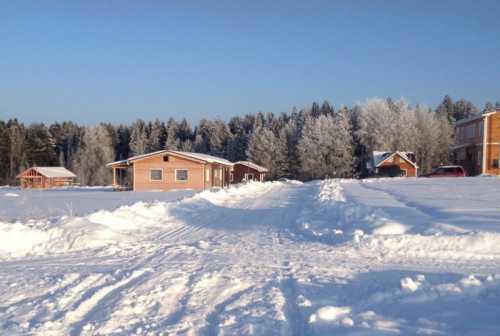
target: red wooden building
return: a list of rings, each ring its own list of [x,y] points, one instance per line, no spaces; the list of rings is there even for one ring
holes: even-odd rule
[[[401,152],[399,151],[391,152],[373,151],[372,174],[382,177],[416,177],[418,174],[418,168],[414,153],[410,152]]]
[[[247,161],[239,161],[234,163],[233,168],[232,174],[232,178],[231,183],[238,183],[252,181],[264,181],[265,176],[268,172],[268,169],[251,162]]]
[[[59,187],[72,185],[75,183],[76,175],[70,171],[63,167],[32,167],[19,174],[16,178],[20,180],[20,184],[21,188],[26,189],[28,188],[43,189],[55,187]]]

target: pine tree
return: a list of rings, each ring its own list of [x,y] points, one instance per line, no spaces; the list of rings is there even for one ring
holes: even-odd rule
[[[52,166],[57,164],[57,158],[55,142],[47,127],[41,123],[34,123],[28,128],[26,134],[26,142],[25,146],[27,163],[31,166]]]
[[[164,123],[159,121],[157,118],[152,124],[149,139],[150,137],[150,151],[156,151],[164,149],[165,147],[166,142],[167,138],[167,131]]]
[[[454,104],[450,96],[446,95],[436,109],[436,114],[439,119],[447,119],[450,123],[454,121]]]
[[[479,110],[478,109],[473,103],[462,98],[455,102],[455,103],[453,107],[453,117],[455,121],[472,117],[479,114]]]
[[[179,135],[179,126],[175,119],[174,118],[170,118],[167,122],[166,127],[166,139],[165,148],[169,150],[179,150],[181,145],[181,142],[178,135]]]
[[[131,155],[139,155],[147,153],[150,151],[150,140],[147,131],[147,125],[142,119],[138,119],[131,127],[130,145],[129,143]]]
[[[486,102],[484,107],[482,111],[483,114],[486,113],[493,111],[495,111],[495,108],[494,104],[490,102]]]

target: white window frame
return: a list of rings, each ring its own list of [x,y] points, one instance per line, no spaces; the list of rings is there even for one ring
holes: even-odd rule
[[[252,181],[256,180],[255,179],[255,175],[252,173],[245,173],[244,177],[245,179],[245,181],[249,181],[249,178],[247,177],[252,176],[251,182]]]
[[[210,182],[210,173],[211,171],[209,167],[206,167],[205,172],[205,180],[206,182]]]
[[[408,177],[408,174],[407,169],[404,169],[400,168],[400,171],[405,173],[400,176],[402,177]]]
[[[230,183],[234,182],[234,174],[235,173],[231,172],[230,171],[229,178]]]
[[[164,180],[164,173],[163,168],[150,168],[149,171],[149,181],[152,182],[163,182]],[[151,176],[152,171],[161,171],[161,179],[157,180],[158,179],[152,179]]]
[[[189,180],[189,171],[190,170],[186,169],[178,168],[180,169],[175,169],[174,173],[175,181],[178,182],[188,182]],[[179,180],[177,177],[177,172],[180,171],[186,171],[186,179],[184,180]]]

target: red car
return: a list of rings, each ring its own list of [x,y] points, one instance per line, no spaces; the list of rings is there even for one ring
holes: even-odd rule
[[[436,168],[430,173],[422,176],[426,177],[463,177],[467,176],[466,172],[462,166],[440,166]]]

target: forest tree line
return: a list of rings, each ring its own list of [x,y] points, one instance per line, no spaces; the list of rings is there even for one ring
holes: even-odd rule
[[[49,125],[34,123],[27,126],[15,119],[0,122],[0,184],[15,184],[15,176],[28,167],[37,166],[64,166],[76,173],[81,185],[105,185],[111,183],[111,172],[106,163],[162,149],[201,152],[223,157],[231,161],[250,160],[270,169],[269,179],[285,177],[303,180],[331,177],[362,177],[366,175],[366,164],[371,158],[372,150],[397,150],[414,152],[421,172],[427,172],[434,166],[451,161],[449,149],[454,140],[453,122],[499,108],[500,103],[489,103],[481,110],[465,99],[454,101],[448,96],[434,110],[422,105],[411,106],[403,99],[398,100],[373,98],[351,107],[343,106],[336,108],[326,101],[321,104],[314,103],[307,108],[277,115],[272,113],[257,113],[233,117],[229,121],[201,119],[193,128],[186,119],[177,120],[172,117],[166,121],[156,120],[147,122],[139,119],[129,125],[113,125],[105,122],[95,126],[85,127],[72,122],[53,123]]]

